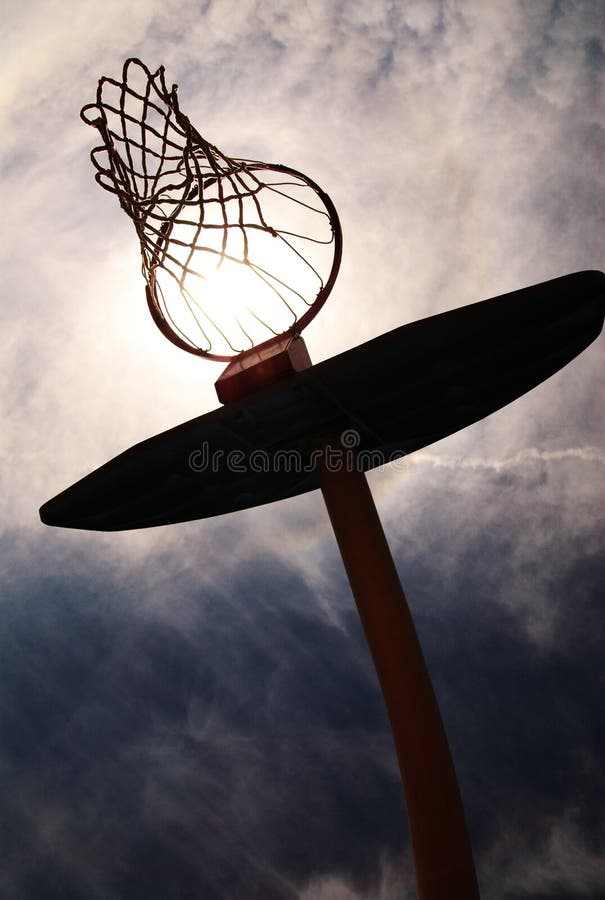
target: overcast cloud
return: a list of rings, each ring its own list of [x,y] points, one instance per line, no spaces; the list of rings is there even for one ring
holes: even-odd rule
[[[403,323],[581,269],[604,269],[603,8],[591,0],[447,0],[146,2],[26,0],[7,11],[2,29],[2,308],[3,499],[0,640],[0,895],[8,900],[177,900],[401,900],[415,896],[404,804],[382,699],[321,498],[317,493],[214,520],[125,534],[78,533],[46,528],[38,520],[39,505],[131,444],[213,408],[219,365],[188,357],[164,340],[147,313],[136,234],[114,198],[97,188],[88,156],[96,135],[79,120],[80,106],[92,101],[100,75],[119,75],[124,59],[135,55],[179,85],[180,105],[205,137],[229,155],[283,163],[309,174],[334,200],[343,224],[345,257],[332,297],[305,335],[314,362],[329,357]],[[484,899],[605,897],[605,801],[603,707],[603,339],[543,385],[484,421],[370,477],[435,684],[460,780]]]

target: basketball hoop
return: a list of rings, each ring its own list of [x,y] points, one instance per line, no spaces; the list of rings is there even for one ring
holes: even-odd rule
[[[599,272],[580,272],[413,323],[313,367],[299,334],[319,310],[333,287],[341,260],[342,238],[338,216],[330,199],[310,178],[286,166],[228,157],[202,138],[179,108],[176,85],[168,91],[162,66],[153,74],[139,59],[125,62],[121,81],[101,77],[95,103],[83,107],[81,117],[100,132],[103,143],[91,152],[98,184],[115,195],[134,223],[140,241],[148,305],[158,327],[171,342],[194,355],[230,362],[215,386],[224,406],[129,449],[43,506],[42,521],[67,527],[113,530],[147,527],[212,516],[289,497],[321,487],[376,668],[391,725],[407,801],[419,900],[479,899],[470,841],[450,750],[411,614],[363,471],[383,462],[368,462],[367,452],[405,455],[477,421],[539,384],[581,352],[601,331],[604,316],[605,276]],[[360,442],[353,461],[332,469],[317,449],[330,450],[352,428]],[[201,442],[217,451],[214,459],[238,458],[230,469],[191,465]],[[301,466],[282,472],[275,461],[286,450],[294,453]],[[268,468],[254,468],[251,454],[260,452],[274,461]]]
[[[225,362],[252,348],[301,332],[323,305],[335,282],[341,260],[342,235],[337,213],[328,195],[306,175],[286,166],[228,157],[200,135],[179,107],[176,84],[168,90],[163,67],[152,73],[138,58],[125,61],[121,81],[106,77],[99,80],[96,102],[82,107],[81,119],[97,128],[104,142],[90,153],[99,185],[118,196],[122,208],[133,221],[140,241],[148,307],[157,326],[169,340],[188,353]]]

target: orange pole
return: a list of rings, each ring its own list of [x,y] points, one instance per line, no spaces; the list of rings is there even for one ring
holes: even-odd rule
[[[438,706],[411,615],[379,517],[364,473],[342,465],[331,470],[324,456],[318,466],[321,488],[378,676],[391,725],[406,798],[419,900],[477,900],[479,895],[470,842],[455,771]]]

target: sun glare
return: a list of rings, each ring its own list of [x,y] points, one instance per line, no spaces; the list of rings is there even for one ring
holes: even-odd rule
[[[189,229],[181,226],[171,233],[170,258],[155,273],[164,308],[176,330],[201,349],[212,349],[228,354],[241,352],[291,328],[313,303],[323,283],[314,264],[310,264],[296,246],[294,238],[283,239],[265,231],[249,229],[245,253],[240,229],[229,229],[226,248],[209,242],[192,250]],[[331,248],[327,242],[314,247],[314,263],[325,272],[331,259]]]
[[[205,280],[201,288],[203,295],[203,303],[207,316],[237,349],[245,349],[246,344],[257,344],[269,338],[272,333],[282,333],[295,322],[295,315],[267,282],[250,264],[224,259]]]

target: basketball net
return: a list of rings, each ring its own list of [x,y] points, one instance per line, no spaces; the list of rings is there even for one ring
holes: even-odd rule
[[[95,103],[84,106],[80,117],[99,131],[103,142],[90,152],[98,184],[118,197],[121,206],[134,223],[140,244],[148,305],[155,322],[167,338],[186,351],[215,359],[228,359],[275,336],[299,333],[322,306],[332,287],[340,264],[342,238],[338,215],[329,197],[310,178],[288,167],[228,157],[202,137],[179,108],[176,85],[167,88],[163,66],[152,73],[139,59],[126,60],[120,80],[104,77],[99,81]]]

